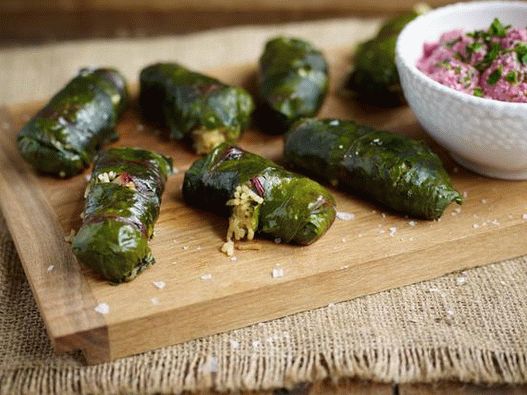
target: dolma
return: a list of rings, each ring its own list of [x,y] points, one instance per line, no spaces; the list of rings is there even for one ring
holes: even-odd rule
[[[210,152],[214,147],[224,142],[234,143],[241,135],[249,123],[254,106],[251,96],[242,88],[227,85],[214,78],[189,70],[177,63],[157,63],[144,68],[140,75],[140,92],[139,101],[142,112],[146,119],[169,128],[171,138],[179,140],[185,138],[192,141],[195,151],[201,154]]]
[[[167,177],[172,171],[172,159],[154,152],[135,148],[113,148],[98,154],[92,174],[85,193],[86,200],[83,215],[83,223],[73,241],[73,251],[80,261],[109,281],[117,283],[131,280],[140,272],[155,262],[148,244],[149,239],[153,236],[154,226],[159,214],[162,195]]]
[[[353,67],[346,84],[346,88],[354,92],[359,100],[378,106],[385,107],[397,106],[405,103],[395,62],[395,48],[398,35],[407,24],[418,16],[418,12],[414,11],[389,20],[381,27],[376,37],[359,44],[355,54]]]
[[[188,204],[226,216],[230,216],[226,242],[221,250],[229,255],[233,254],[233,240],[251,239],[258,233],[273,238],[279,238],[282,242],[306,245],[311,244],[323,235],[333,223],[336,214],[334,198],[326,189],[313,180],[288,171],[269,160],[231,145],[223,144],[216,148],[207,156],[196,161],[185,174],[183,186],[183,197]]]
[[[97,69],[83,69],[61,90],[22,128],[17,137],[18,148],[24,159],[41,172],[62,177],[70,177],[80,172],[90,165],[96,153],[102,146],[118,137],[115,131],[116,122],[126,106],[128,97],[126,83],[122,75],[114,69],[101,68]]]
[[[322,53],[307,42],[296,38],[277,37],[267,42],[263,53],[259,61],[259,95],[260,99],[259,116],[269,132],[282,133],[295,121],[303,117],[310,117],[316,115],[322,105],[328,90],[328,65]]]
[[[378,130],[349,121],[333,119],[318,120],[314,119],[304,119],[295,124],[285,137],[284,157],[292,167],[347,191],[357,193],[373,199],[396,211],[426,219],[435,219],[440,217],[447,206],[452,202],[461,203],[463,198],[453,187],[439,157],[422,142],[397,134]]]

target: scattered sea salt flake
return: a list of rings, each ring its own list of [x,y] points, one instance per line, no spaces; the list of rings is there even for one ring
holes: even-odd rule
[[[165,288],[166,284],[164,281],[154,281],[152,282],[155,287],[159,289],[161,289]]]
[[[109,313],[110,312],[110,308],[108,304],[104,303],[99,303],[94,309],[97,313],[105,315]]]
[[[527,220],[527,213],[525,214],[523,214],[522,217],[523,220]]]
[[[236,256],[232,256],[231,258],[230,256],[230,260],[233,262],[236,262],[237,261],[237,257]]]
[[[408,222],[408,223],[410,226],[415,227],[417,223],[415,222],[417,221],[412,221],[414,220]]]
[[[189,248],[189,246],[182,246],[183,251],[184,250],[188,250]]]
[[[344,243],[347,241],[345,237],[344,236],[341,240],[343,244]]]
[[[476,223],[471,226],[475,229],[476,229],[480,227],[480,225]]]
[[[153,306],[154,305],[159,305],[160,303],[159,298],[155,297],[152,297],[150,300]]]
[[[331,308],[335,306],[335,304],[334,303],[330,303],[326,306],[329,308]]]
[[[209,361],[207,369],[210,373],[217,373],[218,371],[218,361],[216,357],[212,356]]]
[[[346,221],[352,220],[355,218],[355,214],[347,212],[340,212],[340,211],[336,213],[336,217],[341,220]]]
[[[240,344],[237,340],[233,339],[230,339],[229,341],[231,348],[236,349],[238,349],[240,345]]]
[[[47,271],[48,273],[54,270],[54,265],[49,265],[47,269]]]
[[[481,199],[481,203],[484,204],[488,203],[487,202],[487,200],[485,199]]]
[[[281,238],[275,238],[274,241],[274,243],[279,244],[281,243]]]
[[[460,286],[465,284],[467,282],[467,278],[464,276],[460,276],[456,278],[456,285]]]
[[[200,278],[205,281],[207,280],[211,280],[212,278],[212,274],[208,273],[201,275],[201,277]]]
[[[381,229],[380,231],[379,229],[379,234],[384,234],[385,232],[385,231]]]
[[[414,237],[410,237],[409,240],[409,241],[413,241],[414,239]]]
[[[392,238],[396,233],[397,231],[397,227],[390,227],[389,230],[389,234]]]
[[[345,266],[341,266],[340,269],[343,270],[350,268],[349,267],[349,265],[343,265]]]
[[[284,276],[284,272],[283,268],[279,267],[277,267],[272,269],[272,277],[275,278],[280,278]]]
[[[493,219],[495,220],[490,221],[490,223],[496,226],[499,226],[500,224],[500,223],[497,219]]]

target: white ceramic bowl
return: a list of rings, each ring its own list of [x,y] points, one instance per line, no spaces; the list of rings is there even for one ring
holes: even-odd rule
[[[417,69],[416,63],[423,53],[423,43],[437,41],[442,33],[461,28],[468,32],[477,29],[487,29],[496,16],[505,24],[510,24],[515,27],[525,27],[527,23],[527,2],[501,2],[493,1],[460,3],[436,9],[417,18],[406,26],[398,38],[396,52],[396,61],[405,97],[422,126],[436,141],[447,149],[458,163],[476,172],[487,176],[506,179],[527,179],[527,103],[510,103],[472,96],[445,86],[433,80]]]

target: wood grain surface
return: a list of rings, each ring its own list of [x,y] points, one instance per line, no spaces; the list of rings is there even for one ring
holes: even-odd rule
[[[339,211],[355,213],[353,221],[338,220],[321,240],[309,247],[290,246],[259,239],[261,251],[237,251],[235,262],[219,252],[226,229],[227,220],[205,212],[191,209],[182,202],[180,190],[184,172],[196,157],[186,146],[167,140],[162,133],[141,122],[136,107],[126,112],[118,127],[121,138],[115,146],[143,146],[173,156],[178,173],[169,179],[152,247],[157,263],[132,282],[116,286],[110,285],[76,263],[62,236],[79,227],[87,172],[66,181],[37,175],[20,159],[14,143],[15,133],[40,106],[34,104],[5,110],[0,115],[0,126],[5,129],[0,137],[0,202],[49,333],[58,351],[81,348],[93,364],[215,333],[436,277],[451,272],[527,253],[527,222],[521,216],[527,212],[525,201],[527,182],[508,182],[483,178],[457,167],[438,149],[458,189],[468,195],[460,213],[451,206],[440,221],[418,221],[413,227],[410,220],[366,201],[335,191]],[[331,64],[332,88],[320,115],[355,119],[371,125],[417,137],[426,138],[408,107],[385,110],[364,107],[339,92],[347,68],[349,49],[325,51]],[[275,160],[281,160],[282,138],[250,130],[242,139],[240,146]],[[253,88],[254,64],[210,70],[211,74],[225,81]],[[103,316],[93,312],[98,303],[108,303],[111,312]],[[283,278],[272,278],[272,269],[279,266],[284,270]],[[158,290],[153,281],[165,281],[166,287]]]

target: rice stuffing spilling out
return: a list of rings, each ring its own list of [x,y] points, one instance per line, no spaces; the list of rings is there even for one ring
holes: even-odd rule
[[[462,92],[481,97],[510,102],[527,102],[527,28],[514,28],[509,25],[505,26],[498,19],[494,19],[488,30],[478,30],[467,33],[460,29],[447,32],[442,34],[438,42],[424,44],[423,55],[417,63],[418,69],[439,83]]]

